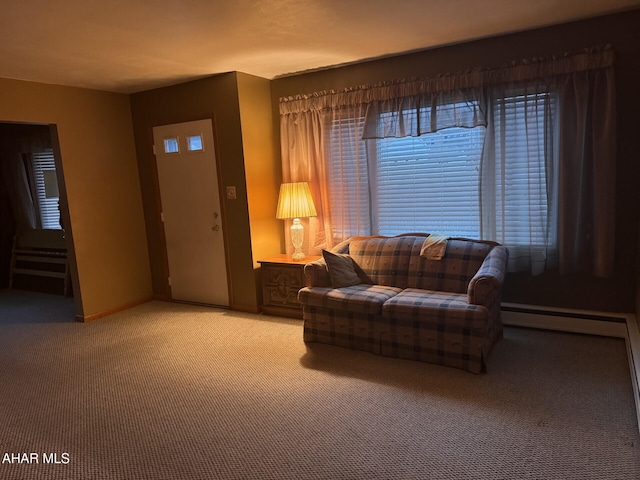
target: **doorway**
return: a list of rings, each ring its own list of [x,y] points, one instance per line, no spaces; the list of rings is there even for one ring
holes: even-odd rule
[[[224,236],[212,123],[210,119],[153,127],[153,134],[161,204],[161,220],[164,228],[169,275],[168,282],[173,300],[229,307],[229,295]]]
[[[58,183],[59,170],[59,153],[54,150],[53,137],[57,131],[49,125],[1,122],[0,127],[0,287],[8,287],[11,254],[16,234],[21,238],[36,240],[35,244],[45,249],[49,246],[51,251],[67,250],[61,210],[62,193]],[[13,280],[24,288],[49,293],[59,293],[62,283],[53,279],[56,275],[47,275],[49,268],[42,268],[43,275],[19,275]],[[39,268],[31,268],[36,273]]]
[[[67,313],[74,309],[68,307],[75,304],[75,311],[79,309],[80,297],[74,294],[69,282],[71,270],[75,268],[75,262],[67,261],[67,253],[73,251],[70,230],[64,219],[68,219],[68,214],[56,125],[10,122],[0,122],[0,288],[1,294],[0,309],[5,310],[11,301],[14,305],[37,303],[47,298],[64,307]],[[74,321],[75,315],[69,314],[69,321]],[[16,237],[22,240],[16,244]]]

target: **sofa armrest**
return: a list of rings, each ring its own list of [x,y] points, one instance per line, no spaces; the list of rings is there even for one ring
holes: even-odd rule
[[[317,260],[304,265],[305,284],[306,286],[321,287],[331,287],[331,282],[325,260],[321,258]]]
[[[482,305],[489,306],[494,295],[500,295],[502,285],[506,272],[508,257],[508,251],[506,247],[499,245],[492,248],[477,272],[471,280],[467,291],[469,304]]]
[[[304,268],[305,282],[305,286],[326,287],[331,287],[331,280],[327,268],[325,260],[321,257],[320,259],[306,264]],[[347,240],[343,241],[331,248],[331,252],[342,254],[349,254],[349,246],[351,239]]]

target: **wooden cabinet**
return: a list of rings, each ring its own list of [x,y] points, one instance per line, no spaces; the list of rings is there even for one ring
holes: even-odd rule
[[[302,318],[302,308],[297,299],[298,290],[305,285],[304,272],[304,265],[320,258],[319,256],[308,256],[300,261],[294,261],[290,255],[280,254],[258,262],[261,266],[263,294],[263,313],[298,318]]]

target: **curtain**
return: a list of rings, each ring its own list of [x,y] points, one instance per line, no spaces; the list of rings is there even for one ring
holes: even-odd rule
[[[281,117],[281,144],[283,168],[283,183],[308,181],[314,200],[318,217],[307,219],[300,219],[305,228],[305,233],[303,249],[311,254],[318,254],[321,248],[325,247],[325,229],[330,232],[330,225],[324,225],[329,217],[324,214],[328,211],[327,200],[329,196],[326,190],[327,180],[323,161],[324,139],[324,125],[322,112],[315,110],[303,114],[296,112]],[[291,241],[289,237],[291,220],[285,220],[285,233],[287,252],[292,253]]]
[[[612,48],[606,47],[556,57],[515,62],[502,68],[484,70],[479,68],[456,75],[443,75],[432,79],[388,82],[372,86],[357,86],[340,92],[328,91],[280,99],[283,172],[285,181],[310,181],[315,201],[321,205],[317,220],[318,226],[311,236],[310,245],[328,248],[343,238],[335,238],[334,231],[366,235],[371,223],[364,208],[376,191],[365,188],[371,168],[366,159],[366,142],[379,138],[396,138],[425,135],[449,127],[485,127],[480,173],[480,237],[501,242],[510,248],[510,270],[528,270],[534,274],[558,266],[561,273],[588,272],[604,277],[613,274],[616,145],[615,140],[615,92]],[[514,201],[513,185],[523,177],[537,178],[536,188],[523,200]],[[510,172],[510,153],[515,149],[525,156],[525,172]],[[348,176],[345,188],[330,182],[328,168],[333,178],[342,167]],[[339,160],[342,155],[358,168],[347,170]],[[340,135],[331,135],[335,125],[341,125]],[[337,222],[350,224],[351,228],[335,228]],[[346,202],[361,202],[355,208]],[[540,208],[540,199],[549,208]]]
[[[310,254],[319,255],[322,249],[330,249],[336,242],[332,232],[337,221],[337,228],[345,228],[345,223],[354,219],[341,217],[332,204],[344,204],[349,201],[348,194],[351,190],[346,180],[342,185],[346,188],[338,189],[329,182],[329,172],[331,165],[326,162],[327,151],[333,147],[341,155],[362,150],[362,128],[355,119],[363,119],[366,105],[346,103],[337,101],[318,108],[300,111],[301,102],[281,103],[281,150],[283,170],[283,182],[294,182],[305,181],[309,183],[318,216],[310,218],[305,226],[305,244],[302,248]],[[331,129],[326,127],[342,121],[351,126],[349,135],[328,145],[326,141],[331,139]],[[288,254],[291,250],[289,238],[289,225],[285,224],[285,235]],[[338,96],[324,98],[342,99]]]
[[[600,278],[613,275],[615,230],[616,100],[612,48],[607,49],[584,52],[577,55],[522,63],[503,70],[490,72],[485,91],[483,110],[489,117],[483,152],[482,188],[481,193],[485,208],[481,209],[482,235],[508,245],[510,252],[510,269],[516,271],[528,269],[535,275],[546,269],[558,267],[561,273],[592,273]],[[509,127],[506,99],[517,95],[524,111],[525,139],[519,146],[527,151],[528,168],[525,174],[530,177],[545,176],[545,191],[531,193],[527,201],[516,205],[517,220],[530,226],[529,232],[543,232],[544,238],[537,238],[532,234],[528,246],[510,244],[508,230],[493,223],[486,211],[514,207],[514,202],[510,200],[504,143],[504,133]],[[544,195],[550,208],[542,213],[534,200]],[[489,180],[500,167],[495,185]],[[536,121],[540,117],[546,119],[543,125]],[[545,142],[535,142],[534,138],[544,138]]]
[[[616,156],[616,121],[614,77],[613,67],[596,69],[579,71],[571,75],[560,78],[557,85],[561,100],[559,104],[562,121],[559,131],[558,151],[559,173],[558,232],[560,273],[592,272],[601,277],[611,277],[614,269]]]
[[[487,121],[480,168],[480,226],[481,238],[494,240],[509,247],[509,271],[529,271],[533,274],[541,274],[545,269],[557,267],[557,173],[558,161],[553,137],[556,118],[556,98],[548,84],[535,82],[524,85],[508,85],[492,88],[491,94],[486,95],[483,107],[486,113]]]

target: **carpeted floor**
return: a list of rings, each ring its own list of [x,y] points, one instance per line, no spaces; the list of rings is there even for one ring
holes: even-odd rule
[[[555,479],[640,479],[639,437],[624,340],[508,327],[489,362],[489,373],[478,376],[449,368],[389,358],[322,345],[305,346],[301,339],[301,321],[176,304],[154,302],[85,325],[73,322],[73,302],[56,296],[0,291],[0,456],[0,479]],[[5,461],[21,453],[35,454],[38,462]]]

